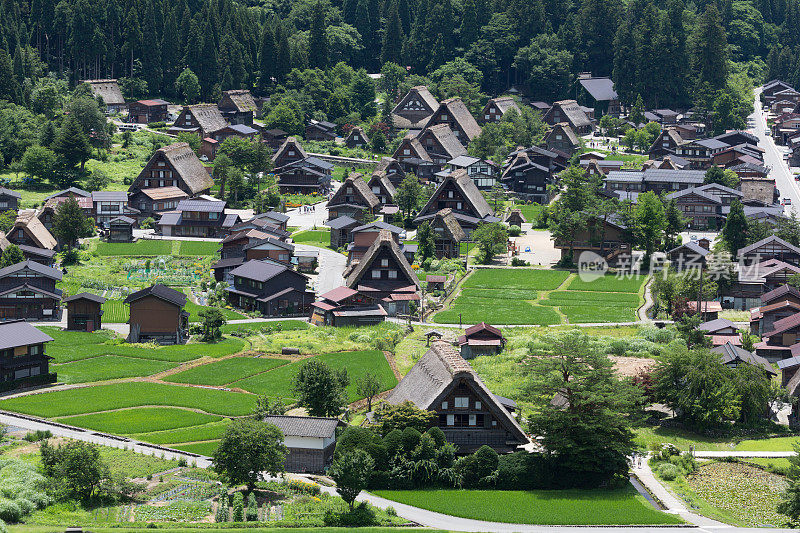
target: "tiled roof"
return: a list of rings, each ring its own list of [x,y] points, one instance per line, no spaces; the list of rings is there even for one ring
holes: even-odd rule
[[[0,322],[0,350],[35,344],[50,342],[55,340],[32,325],[23,320],[16,321]]]
[[[161,284],[156,284],[131,294],[123,302],[129,304],[131,303],[151,295],[180,307],[185,305],[187,298],[185,294]]]
[[[316,438],[334,438],[336,427],[340,424],[339,420],[335,418],[328,418],[304,416],[280,416],[272,415],[264,418],[264,421],[277,427],[286,436],[290,436]]]

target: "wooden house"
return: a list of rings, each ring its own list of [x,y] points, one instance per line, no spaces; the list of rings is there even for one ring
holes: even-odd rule
[[[521,197],[538,203],[545,204],[549,202],[551,194],[547,186],[554,181],[556,173],[564,168],[556,162],[558,155],[554,152],[537,147],[531,147],[527,149],[519,149],[509,155],[508,162],[503,171],[500,180],[507,188]]]
[[[211,265],[216,281],[225,281],[231,285],[232,281],[228,272],[243,264],[246,260],[257,257],[247,257],[246,246],[256,243],[271,242],[287,243],[274,235],[252,227],[244,229],[233,230],[221,241],[220,260]],[[291,247],[286,249],[276,246],[268,246],[269,250],[265,254],[263,250],[254,254],[281,264],[291,265],[291,254],[295,246],[287,245]],[[282,257],[281,249],[289,252],[287,257]],[[237,228],[243,226],[239,224]]]
[[[49,250],[55,250],[58,246],[58,242],[49,231],[35,215],[34,211],[22,211],[18,215],[13,226],[6,235],[8,241],[19,246],[26,246]]]
[[[466,148],[455,133],[447,124],[436,124],[428,127],[421,132],[418,138],[420,144],[432,161],[440,168],[449,161],[459,156],[463,156],[467,154]]]
[[[648,156],[652,159],[658,159],[668,155],[676,154],[677,147],[686,142],[682,137],[678,128],[664,128],[659,134],[653,142],[648,151]]]
[[[376,167],[374,172],[384,172],[396,189],[405,177],[406,173],[398,160],[392,157],[382,157]]]
[[[482,355],[494,355],[500,353],[506,344],[506,340],[499,329],[484,322],[467,328],[457,341],[460,348],[461,356],[465,359],[470,359]]]
[[[181,200],[189,199],[189,194],[181,188],[174,186],[167,186],[163,187],[159,187],[139,189],[136,193],[132,194],[129,200],[129,205],[139,210],[139,219],[152,218],[156,219],[166,212],[175,210]]]
[[[574,100],[561,100],[553,103],[553,106],[543,115],[543,122],[554,126],[565,121],[575,133],[580,136],[587,135],[593,131],[593,124],[590,118],[578,103]]]
[[[465,170],[461,169],[453,172],[438,186],[427,203],[420,211],[414,221],[417,226],[421,223],[435,218],[437,213],[443,209],[451,209],[453,215],[468,237],[480,222],[498,222],[499,218],[495,217],[491,207],[470,178]]]
[[[171,187],[176,187],[191,197],[210,193],[213,182],[212,177],[193,151],[188,143],[175,143],[158,149],[150,159],[138,176],[129,187],[129,205],[134,208],[142,202],[149,202],[141,197],[144,189],[151,189]],[[174,201],[178,196],[173,196],[169,198]]]
[[[52,250],[24,245],[16,245],[22,253],[25,260],[29,260],[37,262],[47,266],[53,266],[55,260],[56,250]],[[13,244],[6,237],[4,233],[0,231],[0,254]]]
[[[421,180],[429,180],[433,178],[434,174],[440,170],[442,164],[436,164],[421,143],[419,138],[412,133],[408,133],[401,141],[393,155],[393,159],[397,161],[401,168],[403,177],[409,172],[415,175]]]
[[[570,155],[570,156],[580,149],[580,143],[578,137],[566,121],[554,125],[545,135],[543,141],[546,148],[551,151],[555,150],[559,150]]]
[[[432,275],[428,274],[425,279],[427,291],[429,292],[440,291],[444,291],[447,281],[447,275]]]
[[[770,236],[738,250],[737,255],[740,261],[748,265],[759,263],[771,259],[776,259],[793,264],[800,264],[800,248],[796,247],[775,235]]]
[[[354,127],[349,132],[344,141],[345,145],[349,148],[366,148],[370,146],[370,140],[369,138],[361,127]]]
[[[440,340],[432,342],[429,350],[425,353],[387,397],[387,403],[394,405],[410,402],[420,409],[433,411],[436,415],[432,423],[443,431],[448,442],[457,446],[458,454],[469,454],[486,444],[499,453],[513,452],[517,447],[529,443],[528,438],[518,422],[495,395],[491,392],[465,359],[449,344]]]
[[[245,244],[243,248],[245,260],[270,260],[284,265],[288,267],[292,267],[292,261],[295,248],[294,244],[285,242],[270,236],[264,237]]]
[[[220,144],[230,137],[234,137],[246,139],[252,141],[256,140],[259,131],[250,126],[245,124],[231,124],[233,125],[228,125],[214,133],[213,138],[215,140]]]
[[[466,234],[459,223],[456,219],[451,208],[445,208],[438,211],[433,218],[429,221],[433,233],[435,249],[435,254],[438,259],[447,258],[456,258],[460,257],[460,243],[467,240]]]
[[[26,260],[0,269],[0,320],[17,319],[46,320],[60,320],[62,290],[56,288],[56,284],[62,280],[62,272],[55,268],[30,260]]]
[[[378,236],[359,261],[351,263],[344,272],[346,286],[379,301],[390,316],[410,313],[409,301],[419,301],[420,282],[390,231],[381,230]]]
[[[287,448],[288,452],[284,462],[285,472],[298,473],[323,473],[332,460],[336,445],[336,431],[338,427],[346,425],[336,418],[326,418],[306,416],[270,415],[263,418],[265,422],[278,428],[283,436],[283,445]]]
[[[514,109],[519,113],[520,109],[514,97],[510,96],[503,96],[501,97],[493,98],[488,101],[481,112],[480,119],[481,124],[499,122],[502,118],[509,110]]]
[[[181,112],[171,127],[169,128],[168,133],[175,135],[182,132],[196,133],[200,139],[208,137],[213,137],[215,133],[227,126],[228,124],[216,104],[196,104],[194,105],[184,106]]]
[[[308,156],[300,143],[295,137],[287,137],[285,140],[272,156],[273,167],[276,169],[283,167],[291,163],[297,162],[306,159]]]
[[[361,259],[369,248],[378,237],[381,231],[385,230],[391,233],[392,237],[399,246],[400,244],[401,235],[404,235],[405,231],[401,228],[393,225],[381,220],[357,226],[351,229],[351,242],[348,248],[348,264]]]
[[[110,220],[108,223],[108,242],[133,242],[133,229],[136,222],[135,219],[125,216],[120,216]]]
[[[284,142],[288,139],[289,135],[288,133],[282,130],[277,128],[262,131],[262,139],[268,146],[274,150],[276,150],[282,146]]]
[[[709,192],[703,191],[698,188],[690,188],[666,195],[666,198],[674,200],[677,207],[687,221],[687,227],[690,229],[701,230],[716,230],[721,228],[725,222],[725,217],[722,213],[722,202],[720,198]]]
[[[10,210],[17,211],[18,209],[18,204],[21,197],[21,193],[0,186],[0,213]]]
[[[92,94],[96,98],[101,98],[105,107],[105,114],[117,113],[125,110],[126,104],[118,83],[116,79],[98,79],[94,80],[84,80],[84,83],[88,85]]]
[[[35,215],[39,220],[48,230],[52,232],[55,219],[55,213],[59,205],[71,198],[75,200],[85,216],[94,218],[95,214],[94,203],[91,196],[85,197],[80,196],[62,197],[57,197],[46,200],[43,206],[38,209]]]
[[[678,156],[689,161],[692,169],[696,169],[707,170],[711,165],[713,156],[717,153],[730,146],[729,144],[720,140],[713,138],[699,139],[685,141],[676,148],[675,153]]]
[[[598,118],[604,114],[619,117],[621,113],[621,104],[612,79],[608,77],[594,77],[588,72],[583,72],[578,74],[578,81],[583,91],[582,101],[594,101],[594,116]]]
[[[324,325],[338,327],[357,327],[377,324],[385,320],[387,313],[382,306],[377,303],[375,299],[356,290],[343,286],[322,294],[312,305],[311,323],[320,326]]]
[[[382,207],[389,204],[394,204],[394,198],[396,191],[395,186],[384,170],[379,171],[374,171],[367,185],[374,195],[378,198],[379,204]]]
[[[67,310],[67,329],[77,331],[85,331],[89,332],[102,329],[102,304],[107,300],[103,297],[92,293],[83,292],[63,299]]]
[[[328,220],[324,224],[331,228],[330,235],[330,246],[335,249],[347,246],[353,239],[351,230],[363,224],[363,222],[346,215]]]
[[[746,364],[754,366],[763,370],[770,379],[777,377],[777,373],[774,368],[767,359],[744,349],[740,346],[737,346],[730,342],[728,342],[720,346],[711,349],[712,352],[720,354],[720,359],[723,364],[730,368],[736,368],[742,364]]]
[[[331,188],[331,173],[334,165],[316,157],[308,157],[289,163],[273,170],[277,177],[281,194],[290,194],[294,193],[303,194],[315,194],[323,195],[329,192]]]
[[[161,284],[156,284],[131,294],[123,302],[129,305],[129,318],[130,330],[127,342],[145,342],[152,341],[162,344],[182,344],[188,340],[188,323],[189,313],[184,308],[187,298],[185,294]]]
[[[307,290],[308,278],[304,275],[294,271],[285,266],[262,260],[249,260],[229,272],[233,280],[232,285],[226,288],[229,304],[250,311],[257,311],[266,317],[307,315],[315,298],[313,292]]]
[[[49,362],[52,357],[46,355],[46,344],[54,339],[23,320],[15,320],[6,322],[0,322],[0,392],[46,384],[53,383],[58,379],[56,373],[50,373]]]
[[[467,155],[463,155],[447,161],[447,164],[451,171],[460,169],[464,169],[475,184],[478,189],[483,190],[488,190],[498,183],[500,176],[500,172],[498,166],[491,161]]]
[[[423,131],[434,127],[438,125],[447,125],[457,140],[465,147],[475,138],[481,133],[481,128],[476,121],[464,103],[461,98],[455,97],[442,101],[437,109],[431,116],[423,129]],[[454,154],[451,158],[461,154]]]
[[[762,295],[760,306],[751,310],[750,330],[751,334],[756,335],[760,338],[768,331],[772,331],[775,322],[796,314],[800,311],[800,292],[795,287],[788,285],[782,285],[777,288]]]
[[[63,190],[52,194],[48,196],[44,199],[45,202],[51,199],[58,198],[67,198],[71,196],[76,197],[91,197],[91,192],[86,191],[75,187],[70,187]]]
[[[573,241],[565,241],[554,239],[554,247],[560,250],[562,261],[570,257],[574,262],[578,261],[581,253],[588,251],[594,252],[604,258],[611,265],[617,264],[621,257],[630,254],[631,249],[630,245],[626,240],[627,227],[618,216],[611,216],[605,219],[590,217],[586,226],[576,233]]]
[[[135,208],[129,207],[128,202],[128,194],[124,191],[94,191],[91,196],[92,200],[95,220],[96,225],[100,227],[106,227],[111,219],[126,215],[135,215],[139,213]]]
[[[157,222],[157,229],[160,234],[166,236],[191,237],[220,237],[228,234],[231,228],[240,221],[239,216],[235,214],[225,214],[226,201],[214,201],[189,199],[180,201],[175,211],[164,213]]]
[[[319,121],[312,119],[305,128],[305,139],[311,141],[335,141],[337,136],[336,128],[336,124],[326,121]]]
[[[652,191],[659,195],[663,193],[667,194],[683,190],[702,186],[705,179],[705,171],[699,170],[677,170],[653,168],[642,171],[642,192]],[[609,176],[613,173],[609,172]]]
[[[439,107],[439,103],[436,99],[425,86],[414,86],[398,101],[391,113],[391,119],[393,127],[396,131],[407,130],[413,135],[422,130],[432,115]]]
[[[707,257],[710,253],[710,250],[693,241],[689,241],[669,250],[668,255],[670,262],[670,267],[676,271],[680,272],[693,269],[698,270],[706,265]]]
[[[365,222],[370,222],[379,209],[380,201],[364,180],[361,175],[356,173],[349,176],[331,198],[327,204],[329,219],[333,220],[341,216],[346,216]]]
[[[775,94],[784,90],[793,89],[793,87],[787,83],[781,80],[773,79],[762,86],[761,99],[769,105],[775,98]]]
[[[159,122],[166,122],[169,116],[168,109],[169,102],[161,99],[150,99],[146,100],[141,100],[128,104],[128,123],[148,124]]]
[[[216,105],[224,118],[232,125],[242,125],[253,126],[253,120],[258,109],[255,101],[249,90],[244,89],[223,91],[221,101]]]

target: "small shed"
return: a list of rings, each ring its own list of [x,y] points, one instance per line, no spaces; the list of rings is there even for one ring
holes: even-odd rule
[[[101,317],[103,313],[102,306],[106,299],[103,297],[92,293],[84,292],[63,299],[67,309],[67,329],[75,331],[85,331],[89,332],[101,329],[102,325]]]
[[[429,292],[441,290],[444,290],[447,278],[446,276],[438,275],[427,275],[426,278],[427,285],[427,289]]]
[[[133,242],[133,227],[135,223],[135,219],[125,216],[120,216],[109,221],[109,227],[108,242]]]
[[[214,161],[218,149],[220,144],[217,140],[210,137],[207,137],[202,139],[200,150],[200,154],[206,157],[210,161]]]
[[[701,301],[700,312],[704,321],[711,321],[716,320],[722,310],[721,303],[717,301]],[[687,304],[688,310],[688,314],[693,315],[698,312],[698,301],[688,301]]]
[[[363,129],[360,127],[353,127],[350,131],[345,139],[345,145],[349,148],[364,148],[369,146],[370,141]]]
[[[521,228],[525,220],[522,215],[521,210],[517,209],[513,209],[509,214],[506,219],[506,223],[510,226],[515,225]]]
[[[288,450],[284,465],[287,472],[322,472],[327,465],[331,462],[336,443],[336,431],[337,427],[344,424],[336,418],[313,417],[307,416],[282,416],[274,415],[265,417],[264,421],[277,427],[284,436],[284,443]]]
[[[464,334],[458,338],[458,342],[461,352],[461,356],[467,359],[482,355],[493,355],[501,352],[506,343],[506,340],[499,329],[483,322],[466,329]]]

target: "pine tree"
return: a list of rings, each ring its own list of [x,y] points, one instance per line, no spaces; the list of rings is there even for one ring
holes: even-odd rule
[[[326,23],[325,8],[321,1],[318,0],[314,7],[312,18],[309,41],[309,66],[312,68],[318,68],[325,70],[328,65],[328,39],[326,31]]]
[[[259,54],[259,77],[258,86],[260,94],[265,94],[271,82],[272,77],[275,76],[276,47],[274,34],[268,24],[265,24],[262,33]]]
[[[722,90],[726,86],[728,70],[728,57],[726,33],[717,7],[712,3],[707,6],[704,13],[699,17],[692,40],[693,48],[690,55],[691,59],[692,78],[695,82],[695,91],[707,84],[712,91]]]
[[[275,76],[279,82],[284,81],[291,68],[290,53],[287,31],[280,24],[276,28],[277,55],[277,59],[275,63]]]
[[[17,103],[20,98],[20,91],[19,86],[14,75],[12,60],[10,56],[6,50],[0,48],[0,100],[5,100]]]
[[[355,15],[354,25],[362,37],[364,48],[362,57],[357,66],[363,66],[367,64],[368,58],[372,52],[372,40],[374,36],[369,33],[372,31],[372,26],[369,9],[368,0],[358,0]]]
[[[722,240],[727,246],[729,251],[735,258],[738,253],[738,250],[744,247],[747,243],[748,220],[745,216],[743,206],[739,200],[735,199],[731,203],[730,211],[721,233]]]
[[[208,101],[211,97],[214,86],[218,81],[218,61],[217,50],[212,36],[207,29],[203,37],[203,43],[202,52],[200,60],[200,70],[197,74],[201,85],[201,93],[204,101]]]
[[[91,155],[91,147],[87,137],[76,117],[70,113],[65,119],[58,134],[55,139],[52,145],[53,151],[62,156],[69,168],[74,168],[79,162],[82,169],[85,162]]]
[[[470,45],[476,41],[478,37],[480,28],[478,25],[478,19],[477,8],[475,0],[465,0],[463,7],[463,11],[460,29],[460,44],[463,49],[468,49]]]
[[[161,54],[163,65],[162,91],[170,95],[175,95],[174,91],[175,83],[180,72],[181,48],[175,13],[166,18],[161,44]]]
[[[394,0],[389,8],[381,53],[381,64],[392,62],[399,64],[401,60],[402,27],[396,0]]]
[[[125,35],[123,51],[126,55],[128,63],[128,76],[134,76],[134,61],[139,55],[143,46],[144,38],[141,28],[140,22],[135,7],[132,6],[129,10],[124,23],[125,29]]]

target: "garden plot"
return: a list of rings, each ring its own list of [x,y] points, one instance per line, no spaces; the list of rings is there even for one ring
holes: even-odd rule
[[[57,418],[57,420],[62,423],[114,434],[126,434],[182,428],[219,421],[222,417],[210,415],[189,410],[166,407],[139,407],[137,408],[119,410]]]
[[[123,378],[153,375],[175,367],[178,364],[131,357],[107,355],[109,356],[100,356],[62,364],[53,364],[50,369],[58,373],[58,381],[66,383],[81,383]]]
[[[218,439],[222,437],[230,419],[224,419],[220,421],[189,427],[132,434],[131,437],[147,442],[155,444],[169,444],[195,442],[205,440]]]
[[[532,324],[543,325],[560,324],[561,318],[553,308],[535,305],[536,291],[531,292],[531,300],[525,300],[514,297],[502,290],[495,289],[496,295],[492,297],[475,297],[469,292],[474,289],[463,289],[450,308],[437,313],[433,317],[433,322],[445,324],[474,324],[482,322],[498,325],[507,324]],[[489,290],[481,289],[481,293],[485,294]]]
[[[539,290],[553,290],[559,287],[569,276],[569,272],[553,270],[516,268],[496,269],[487,268],[474,271],[463,284],[463,288],[482,288],[506,290],[510,289]]]

